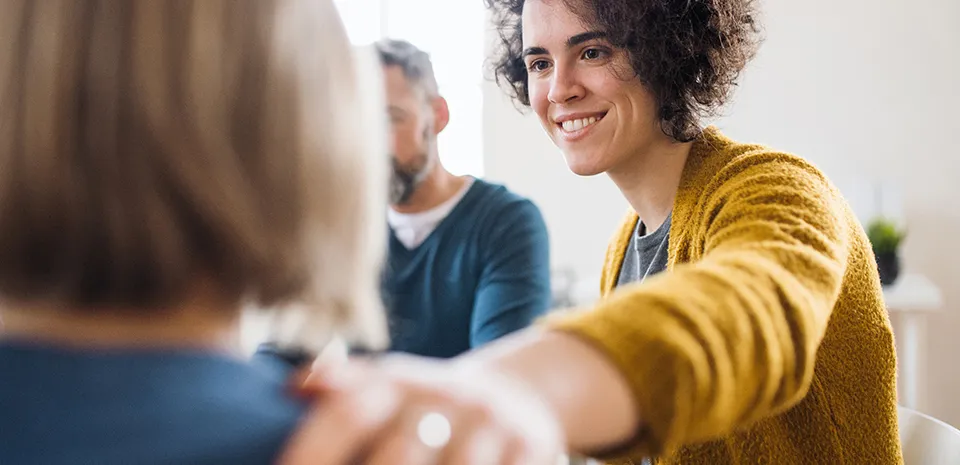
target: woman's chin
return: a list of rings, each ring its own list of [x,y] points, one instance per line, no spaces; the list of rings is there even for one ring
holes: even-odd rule
[[[577,175],[586,177],[598,175],[606,171],[606,167],[597,160],[590,157],[579,157],[575,155],[565,154],[564,156],[570,171]]]

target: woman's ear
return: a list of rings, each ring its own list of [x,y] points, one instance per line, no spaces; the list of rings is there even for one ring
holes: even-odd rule
[[[438,134],[444,130],[449,121],[449,110],[447,102],[444,97],[438,96],[432,99],[431,104],[434,116],[434,134]]]

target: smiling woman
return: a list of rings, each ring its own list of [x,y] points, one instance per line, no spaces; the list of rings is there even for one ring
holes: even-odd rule
[[[631,1],[625,0],[489,0],[503,42],[494,62],[499,83],[520,103],[533,109],[547,134],[562,151],[571,170],[579,175],[609,174],[632,208],[609,248],[602,283],[604,299],[591,311],[555,318],[547,327],[599,349],[620,373],[609,384],[629,383],[636,418],[616,414],[628,405],[622,403],[586,431],[584,415],[567,432],[572,442],[615,436],[620,420],[636,423],[619,437],[636,448],[625,457],[657,456],[667,463],[800,462],[833,463],[857,459],[886,464],[898,461],[892,340],[865,234],[832,184],[803,159],[765,147],[734,142],[700,122],[723,106],[760,41],[754,0]],[[502,358],[494,365],[543,366],[565,344],[560,336],[551,345],[546,338]],[[839,340],[854,340],[867,349],[851,350]],[[823,429],[828,417],[844,426]],[[564,367],[579,365],[564,357]],[[580,371],[590,366],[585,356]]]
[[[575,29],[550,29],[546,35],[537,30],[524,30],[522,37],[524,45],[522,57],[526,77],[523,84],[526,93],[521,100],[531,106],[540,118],[543,126],[556,145],[561,148],[572,171],[582,176],[628,169],[624,164],[635,158],[630,150],[616,149],[648,146],[656,141],[669,142],[667,135],[660,130],[656,99],[639,80],[631,79],[630,56],[626,50],[611,46],[606,33],[592,30],[582,32],[577,23]],[[554,4],[533,1],[523,12],[524,18],[556,13]]]
[[[645,85],[657,102],[657,116],[664,121],[663,131],[678,140],[688,141],[697,135],[700,117],[711,114],[725,103],[742,69],[755,53],[759,40],[753,1],[690,1],[677,8],[669,2],[655,1],[643,3],[643,14],[637,14],[637,2],[629,0],[590,2],[563,0],[548,2],[526,2],[522,0],[487,0],[488,4],[495,5],[494,17],[501,37],[501,53],[494,59],[498,82],[507,85],[512,96],[525,106],[531,103],[527,78],[531,74],[525,57],[530,52],[542,52],[544,48],[524,42],[520,19],[525,10],[530,11],[535,4],[561,5],[586,24],[589,31],[570,36],[565,48],[571,48],[601,37],[613,47],[630,52],[620,64],[626,78],[637,76]],[[602,58],[591,51],[585,59]]]

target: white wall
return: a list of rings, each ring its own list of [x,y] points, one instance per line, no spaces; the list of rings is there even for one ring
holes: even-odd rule
[[[905,267],[926,274],[944,290],[948,308],[930,321],[929,397],[924,403],[928,412],[960,426],[960,402],[952,398],[960,389],[960,290],[953,285],[960,283],[960,146],[954,140],[960,133],[960,29],[955,24],[960,17],[960,3],[955,0],[804,0],[769,0],[762,2],[766,40],[759,55],[744,74],[735,99],[717,125],[731,137],[768,144],[807,156],[837,182],[861,213],[870,208],[870,195],[859,189],[868,181],[896,185],[903,196],[897,200],[911,233],[904,249]],[[586,179],[571,175],[533,116],[521,116],[491,82],[484,89],[485,158],[487,178],[501,181],[537,202],[548,221],[555,267],[572,266],[594,289],[606,243],[627,206],[606,177]]]

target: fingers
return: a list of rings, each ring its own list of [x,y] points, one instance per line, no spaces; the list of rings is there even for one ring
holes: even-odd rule
[[[486,427],[478,427],[456,436],[455,438],[445,450],[439,463],[446,464],[481,465],[497,465],[506,464],[503,460],[505,452],[504,448],[505,442],[502,436],[493,429]]]
[[[365,379],[373,377],[373,362],[362,358],[357,358],[341,363],[329,363],[318,360],[310,371],[306,372],[305,376],[294,378],[293,382],[298,383],[295,388],[300,396],[308,397],[317,396],[327,393],[340,390],[351,390],[353,385],[360,384],[366,384]]]
[[[279,462],[283,465],[314,465],[320,463],[327,465],[347,465],[352,463],[371,439],[390,424],[400,407],[402,398],[399,392],[390,385],[383,383],[374,383],[348,393],[344,392],[329,396],[322,404],[318,404],[304,420],[291,440]]]
[[[396,423],[385,433],[377,438],[377,445],[364,465],[504,465],[503,458],[505,439],[495,429],[485,422],[486,418],[475,416],[461,416],[462,421],[451,421],[438,414],[422,410],[411,410],[403,416],[403,420]],[[521,465],[536,465],[531,463],[525,463]]]
[[[529,451],[525,448],[523,444],[516,441],[513,441],[505,447],[504,454],[502,461],[502,465],[523,465],[532,464],[547,465],[548,463],[543,460],[541,456],[540,458],[531,455]],[[554,459],[551,465],[556,464],[556,459]]]
[[[313,361],[311,368],[316,371],[322,371],[326,369],[333,369],[348,363],[349,357],[349,349],[345,342],[341,339],[335,337],[327,344],[324,347]]]
[[[531,442],[509,430],[509,428],[497,427],[483,415],[482,414],[473,416],[475,427],[451,443],[442,464],[517,465],[567,465],[568,461],[563,461],[564,456],[559,447],[544,447],[545,444]]]
[[[304,384],[311,374],[310,368],[294,370],[287,382],[286,388],[289,393],[296,397],[307,399],[318,393],[304,390],[303,388]]]
[[[364,461],[364,465],[433,465],[438,463],[437,458],[440,451],[436,448],[428,446],[418,438],[416,421],[408,414],[403,420],[396,423],[386,432],[378,438],[378,442],[371,453],[369,460]]]
[[[281,463],[285,465],[316,464],[415,465],[556,465],[562,453],[562,439],[551,415],[538,408],[537,399],[515,384],[488,378],[482,383],[467,382],[461,373],[452,370],[446,365],[399,357],[381,357],[376,360],[354,359],[340,366],[328,366],[315,370],[304,383],[304,389],[320,394],[321,404],[303,423]],[[438,429],[446,431],[438,442],[433,440]],[[422,425],[435,425],[420,431]]]
[[[481,409],[474,409],[467,422],[453,426],[457,432],[444,452],[440,464],[452,465],[557,465],[561,455],[560,451],[533,445],[493,422],[491,417]]]
[[[468,397],[460,397],[456,414],[451,420],[451,435],[450,440],[442,455],[442,460],[438,463],[447,464],[486,465],[500,465],[506,443],[502,430],[495,424],[493,412],[482,404],[472,400]]]
[[[568,465],[570,461],[560,448],[546,448],[533,446],[520,440],[515,439],[508,443],[504,449],[504,453],[500,463],[504,465]]]

